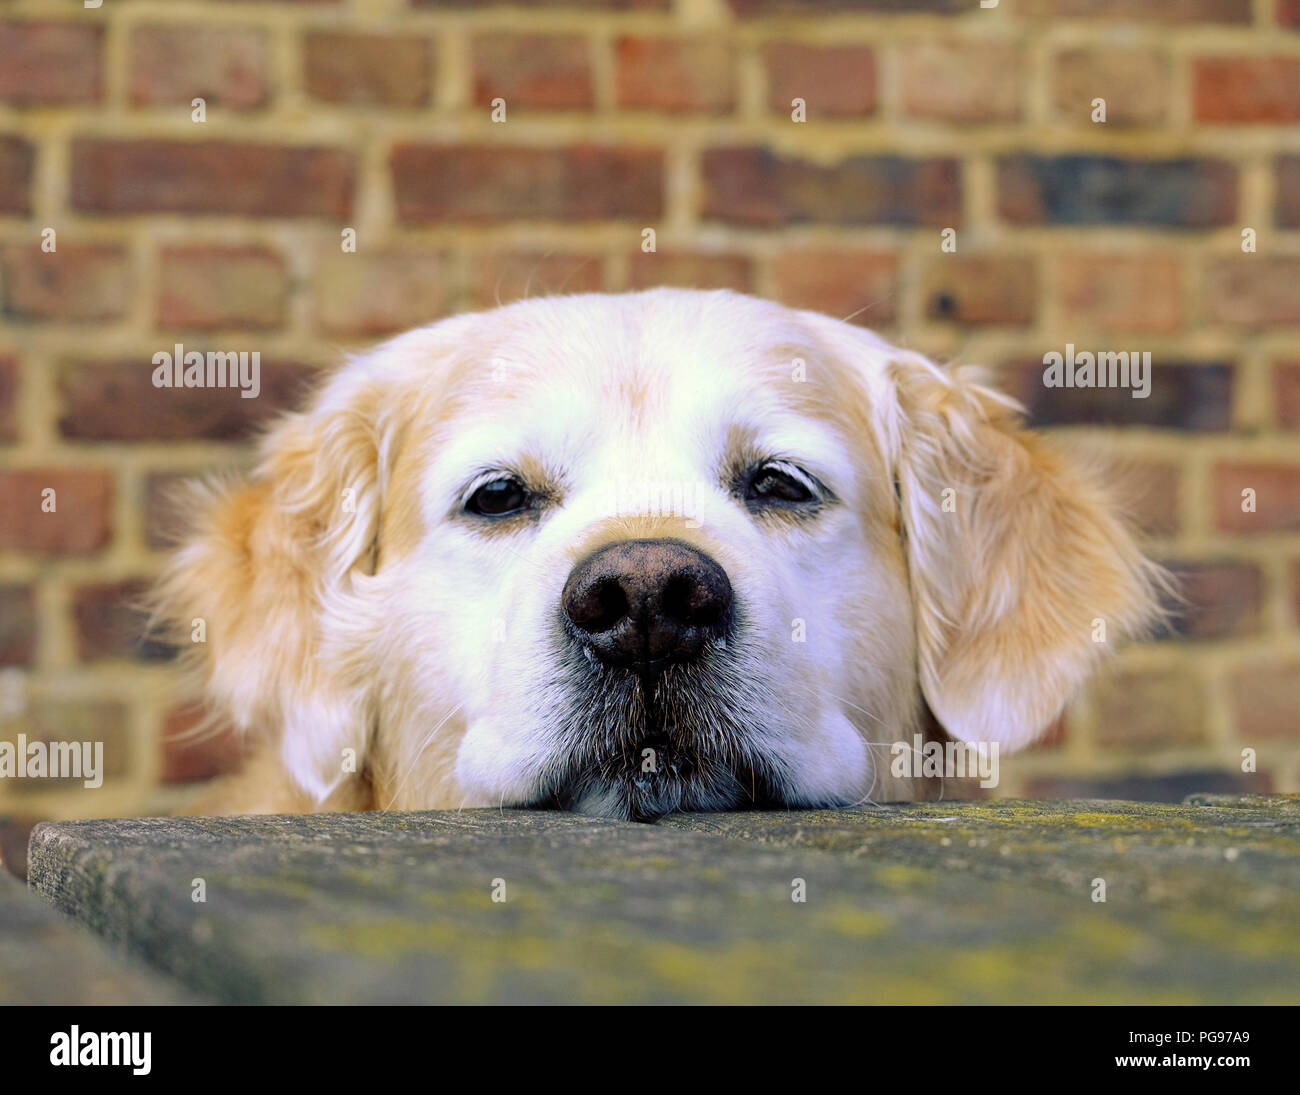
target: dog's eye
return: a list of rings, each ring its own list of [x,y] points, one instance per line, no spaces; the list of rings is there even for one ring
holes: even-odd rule
[[[488,482],[479,487],[468,499],[465,507],[468,512],[478,515],[492,517],[508,515],[526,509],[529,504],[529,495],[527,490],[518,480],[511,477],[502,477]]]
[[[810,487],[793,473],[793,469],[788,469],[776,464],[765,464],[757,468],[750,476],[745,489],[746,502],[801,504],[815,501],[816,497]]]

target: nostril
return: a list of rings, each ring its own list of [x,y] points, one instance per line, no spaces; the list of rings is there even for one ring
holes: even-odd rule
[[[592,593],[593,612],[589,629],[597,632],[607,630],[615,625],[628,613],[629,605],[626,594],[621,584],[614,578],[597,583]]]
[[[629,606],[625,591],[616,579],[608,578],[590,584],[566,604],[567,614],[574,623],[588,633],[597,634],[611,629],[628,614]]]
[[[669,578],[662,591],[661,602],[664,613],[668,618],[684,625],[695,627],[708,627],[716,623],[726,611],[730,602],[729,589],[719,582],[712,582],[706,577],[689,574],[678,574]]]
[[[689,624],[692,611],[692,601],[693,597],[692,584],[688,578],[679,575],[669,579],[662,590],[661,603],[664,614],[669,619]]]

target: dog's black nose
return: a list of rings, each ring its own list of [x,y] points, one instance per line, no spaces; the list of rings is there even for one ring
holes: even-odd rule
[[[707,639],[726,635],[732,598],[731,583],[722,567],[707,555],[685,543],[669,539],[640,539],[615,543],[599,550],[574,567],[560,598],[563,610],[582,638],[605,664],[645,670],[659,668],[668,662],[689,660],[699,655]]]

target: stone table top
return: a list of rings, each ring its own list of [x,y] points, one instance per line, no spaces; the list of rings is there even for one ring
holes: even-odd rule
[[[224,1002],[939,1003],[1300,1003],[1300,796],[1205,796],[1177,805],[1105,801],[920,803],[824,811],[675,815],[649,826],[550,812],[505,810],[79,821],[38,825],[29,848],[29,883],[46,901],[202,999]]]

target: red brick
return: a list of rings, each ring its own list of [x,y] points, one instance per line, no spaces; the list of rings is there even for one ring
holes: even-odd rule
[[[1263,574],[1257,564],[1230,560],[1206,562],[1166,562],[1166,567],[1171,573],[1184,603],[1170,606],[1173,611],[1171,623],[1173,635],[1184,640],[1214,640],[1254,635],[1260,633],[1264,586]]]
[[[0,356],[0,444],[13,442],[17,440],[19,366],[16,359],[9,356]]]
[[[370,336],[396,332],[435,321],[453,311],[454,289],[449,256],[439,252],[371,251],[334,255],[319,264],[316,271],[315,311],[319,328],[337,335]]]
[[[35,586],[5,584],[0,586],[0,666],[29,666],[34,660],[37,640]]]
[[[815,46],[790,42],[767,44],[764,51],[769,85],[769,105],[773,111],[789,116],[794,98],[801,98],[806,102],[808,118],[831,117],[859,117],[875,114],[878,103],[878,78],[874,50],[865,46]]]
[[[781,157],[766,148],[741,148],[709,149],[703,155],[704,217],[749,225],[775,226],[793,223],[924,225],[959,226],[961,214],[961,168],[958,160],[941,158],[913,160],[890,156],[856,156],[828,166],[800,159]]]
[[[1073,254],[1060,260],[1057,267],[1058,304],[1067,330],[1077,331],[1081,328],[1107,332],[1172,333],[1183,326],[1184,260],[1177,256],[1154,254],[1144,250],[1141,254]]]
[[[1144,225],[1160,227],[1203,228],[1233,224],[1236,214],[1238,179],[1236,166],[1226,161],[1207,159],[1123,159],[1109,156],[1014,154],[998,159],[998,210],[1001,217],[1012,224],[1088,225],[1093,224]]]
[[[1288,57],[1229,56],[1196,59],[1193,70],[1194,113],[1199,121],[1212,123],[1288,123],[1300,121],[1300,58]]]
[[[734,48],[722,39],[675,39],[652,37],[623,37],[616,44],[616,92],[619,106],[629,109],[720,114],[730,111],[734,104]]]
[[[6,246],[0,254],[5,312],[19,318],[53,320],[106,320],[123,317],[129,308],[132,279],[127,255],[123,247],[62,244],[55,252],[43,252],[36,243]]]
[[[1210,320],[1232,325],[1263,327],[1300,324],[1300,294],[1296,288],[1300,281],[1300,257],[1242,254],[1212,262],[1205,281],[1204,312]]]
[[[569,221],[633,218],[645,221],[659,217],[663,210],[663,156],[660,150],[583,145],[551,148],[530,148],[471,145],[397,145],[391,159],[398,218],[407,222],[489,223],[512,218],[542,218]]]
[[[1153,460],[1139,461],[1125,461],[1119,470],[1118,483],[1124,513],[1145,536],[1166,538],[1176,535],[1181,526],[1179,495],[1181,475],[1180,467],[1174,463]]]
[[[583,254],[562,254],[492,253],[476,257],[473,278],[474,306],[491,307],[517,300],[537,296],[598,292],[604,287],[602,259],[598,256]]]
[[[113,483],[109,472],[100,470],[25,469],[0,472],[0,512],[6,516],[0,524],[0,550],[13,550],[51,555],[72,555],[92,553],[104,547],[111,537]],[[42,512],[43,492],[48,487],[55,491],[55,512]]]
[[[1034,322],[1036,291],[1036,264],[1032,259],[1014,256],[942,254],[930,261],[922,281],[921,290],[926,316],[931,319],[952,321],[965,325],[1025,325]]]
[[[175,651],[166,643],[147,635],[148,613],[141,604],[151,584],[146,579],[125,582],[103,583],[78,586],[72,593],[72,606],[79,660],[86,662],[115,658],[129,658],[142,661],[161,661],[170,659]]]
[[[256,432],[257,427],[281,411],[298,406],[317,370],[302,364],[261,362],[259,396],[245,399],[237,388],[154,388],[151,355],[142,353],[136,361],[66,363],[58,370],[58,389],[63,403],[58,425],[62,437],[78,440],[148,441],[153,440],[244,440]],[[185,345],[185,350],[257,350],[256,344],[231,342],[215,348],[202,344]],[[173,345],[158,347],[174,354]]]
[[[728,288],[743,292],[752,291],[753,277],[750,260],[741,255],[665,251],[652,253],[638,252],[631,257],[629,273],[630,289],[641,289],[659,286],[705,289]]]
[[[1030,17],[1059,18],[1077,17],[1129,21],[1145,21],[1163,23],[1211,23],[1244,24],[1251,22],[1251,0],[1144,0],[1139,5],[1127,0],[1018,0],[1015,14]]]
[[[308,95],[319,100],[336,103],[379,105],[396,108],[413,108],[429,103],[433,81],[432,45],[428,39],[408,34],[386,34],[325,31],[309,31],[303,38],[304,64],[303,84]]]
[[[1022,97],[1022,74],[1026,67],[1018,46],[1013,43],[983,40],[972,42],[943,42],[928,38],[901,46],[900,64],[903,112],[913,117],[965,123],[1011,121],[1020,118]]]
[[[1153,355],[1149,392],[1146,398],[1134,398],[1131,387],[1049,388],[1043,383],[1045,367],[1041,359],[1008,363],[999,370],[999,384],[1026,407],[1032,427],[1067,425],[1141,427],[1149,429],[1222,432],[1230,430],[1237,373],[1232,363],[1224,361],[1185,361]],[[1139,353],[1141,348],[1116,344],[1112,352]],[[1096,345],[1078,345],[1076,351],[1098,352]],[[1066,352],[1067,343],[1057,343],[1056,352]]]
[[[1278,362],[1274,367],[1273,376],[1277,422],[1280,427],[1287,430],[1300,430],[1300,361]]]
[[[66,22],[0,21],[0,101],[22,106],[97,102],[103,96],[102,27],[90,24]]]
[[[1222,531],[1236,533],[1260,533],[1300,531],[1300,465],[1240,462],[1219,464],[1214,471],[1214,487],[1216,527]],[[1242,491],[1248,488],[1255,490],[1255,512],[1242,512]]]
[[[1249,748],[1256,740],[1293,739],[1300,737],[1300,663],[1281,663],[1273,665],[1261,664],[1241,668],[1230,676],[1231,700],[1239,745]]]
[[[1203,742],[1206,738],[1206,699],[1203,680],[1190,669],[1123,671],[1104,674],[1095,687],[1098,743],[1110,749],[1136,753]]]
[[[72,142],[71,204],[77,211],[95,213],[146,213],[239,214],[251,216],[343,218],[351,212],[357,166],[353,154],[337,149],[222,141],[117,140],[82,137]]]
[[[131,38],[129,97],[134,105],[190,104],[194,97],[204,98],[208,106],[242,111],[262,106],[269,100],[269,50],[265,32],[258,28],[201,26],[186,24],[137,26]]]
[[[162,783],[169,784],[200,782],[237,771],[247,754],[243,739],[233,727],[225,723],[209,727],[204,725],[205,711],[200,703],[191,703],[175,709],[166,716],[161,730],[160,741],[162,756]]]
[[[1106,125],[1156,125],[1166,120],[1170,93],[1169,65],[1163,53],[1150,49],[1117,47],[1109,44],[1104,47],[1066,49],[1058,53],[1051,62],[1054,106],[1059,116],[1082,125],[1093,125],[1093,99],[1104,98],[1106,106]]]
[[[30,192],[35,160],[35,151],[33,146],[23,139],[16,137],[0,136],[0,213],[10,213],[24,215],[30,212]]]
[[[494,33],[474,36],[473,43],[473,102],[485,107],[498,97],[505,98],[508,110],[515,105],[543,109],[584,109],[593,106],[594,96],[586,39],[576,35],[505,34]]]
[[[263,247],[183,246],[166,248],[162,253],[156,319],[159,328],[183,328],[206,329],[227,327],[274,328],[284,323],[289,285],[283,262],[275,252]]]
[[[894,254],[840,250],[786,250],[773,261],[779,300],[788,306],[821,312],[865,326],[886,326],[897,317],[898,279],[898,259]]]
[[[1300,228],[1300,156],[1279,156],[1275,166],[1275,182],[1276,204],[1275,218],[1278,226],[1284,228]]]

